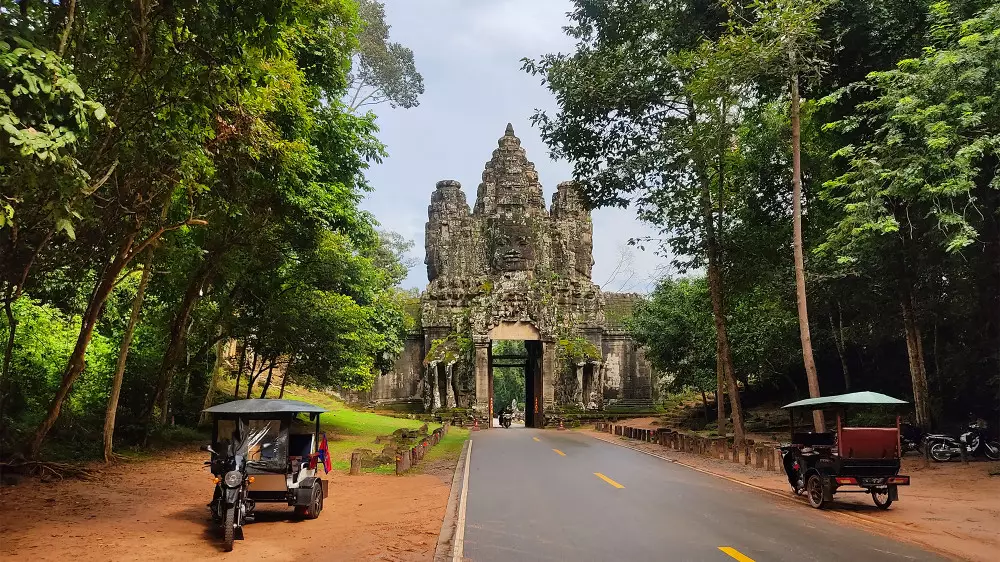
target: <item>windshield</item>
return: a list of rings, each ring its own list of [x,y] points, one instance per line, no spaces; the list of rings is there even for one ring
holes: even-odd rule
[[[274,469],[284,469],[287,457],[287,441],[282,430],[282,422],[278,420],[243,419],[239,420],[218,420],[217,439],[220,449],[230,455],[240,455],[246,458],[248,466],[267,470]]]

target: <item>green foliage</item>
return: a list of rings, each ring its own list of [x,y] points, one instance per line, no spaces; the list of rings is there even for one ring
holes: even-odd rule
[[[418,98],[424,91],[423,78],[417,70],[412,50],[401,44],[389,40],[389,26],[386,21],[384,4],[377,0],[360,0],[358,4],[363,29],[359,35],[359,45],[357,53],[357,63],[350,76],[350,89],[352,94],[349,106],[353,111],[362,107],[387,103],[392,107],[412,108],[420,104]]]
[[[599,361],[602,357],[600,350],[588,340],[582,336],[566,335],[558,339],[556,348],[557,356],[560,360],[569,364],[576,364],[587,361]]]
[[[148,422],[162,417],[193,426],[210,392],[218,342],[236,341],[248,353],[240,377],[261,382],[272,363],[303,386],[367,388],[376,375],[390,368],[414,322],[404,311],[410,297],[396,288],[414,264],[406,257],[413,243],[392,232],[378,232],[374,218],[358,206],[370,187],[364,175],[369,165],[385,156],[372,112],[360,116],[344,103],[362,30],[356,3],[346,0],[282,3],[213,1],[124,10],[115,2],[89,0],[73,3],[25,3],[22,10],[2,10],[0,41],[0,296],[13,312],[14,352],[0,379],[0,409],[5,415],[0,437],[39,424],[35,442],[52,430],[56,436],[99,441],[112,376],[136,289],[137,267],[152,252],[152,274],[125,369],[117,422],[122,443],[155,439],[161,430]],[[76,10],[75,24],[64,40],[67,10]]]
[[[14,36],[9,39],[0,39],[0,179],[0,229],[12,224],[19,206],[42,206],[47,212],[49,221],[71,238],[75,237],[73,222],[80,217],[74,206],[77,199],[91,194],[96,187],[88,185],[89,175],[76,156],[77,146],[87,139],[92,124],[107,120],[106,108],[85,94],[71,66],[54,52],[37,47],[24,38]]]
[[[433,340],[430,348],[425,355],[424,362],[425,365],[435,362],[440,362],[446,364],[450,364],[470,357],[474,349],[472,340],[467,334],[456,332],[452,332],[445,337]]]
[[[715,335],[707,282],[703,277],[694,279],[664,280],[656,288],[648,301],[640,303],[629,323],[629,327],[637,342],[645,346],[649,360],[657,371],[672,376],[671,390],[680,391],[687,387],[708,391],[716,387]]]
[[[1000,188],[996,172],[1000,134],[1000,114],[996,97],[996,86],[1000,73],[995,62],[1000,55],[1000,7],[994,5],[969,20],[955,21],[948,2],[934,4],[930,34],[933,39],[919,57],[900,60],[895,69],[871,73],[866,82],[835,93],[829,100],[861,90],[870,91],[875,98],[858,104],[857,112],[829,126],[842,133],[863,128],[866,132],[861,142],[844,146],[835,154],[849,161],[849,171],[827,183],[825,196],[845,210],[844,218],[837,224],[823,250],[853,249],[867,237],[897,233],[928,214],[935,220],[932,227],[949,253],[960,251],[975,243],[981,235],[984,207]]]
[[[493,376],[494,408],[497,413],[503,408],[509,406],[515,399],[520,409],[525,410],[526,387],[525,370],[521,367],[493,367]],[[492,342],[492,356],[500,355],[517,356],[527,358],[527,351],[523,341],[515,340],[501,340]]]
[[[750,400],[774,400],[773,392],[803,397],[805,380],[796,333],[796,301],[792,280],[790,84],[797,78],[801,86],[801,136],[803,224],[811,329],[822,394],[868,388],[906,397],[913,393],[900,304],[908,302],[913,310],[936,416],[965,416],[970,411],[995,412],[1000,318],[995,300],[1000,258],[1000,184],[996,179],[997,109],[998,9],[995,2],[979,0],[866,2],[862,0],[647,1],[577,0],[565,32],[576,42],[572,51],[523,61],[524,70],[541,78],[559,103],[556,112],[538,112],[533,118],[554,155],[574,162],[574,174],[591,206],[637,206],[638,216],[660,230],[651,241],[683,272],[703,268],[714,242],[735,373]],[[704,388],[714,387],[714,337],[703,280],[665,281],[632,320],[632,328],[650,349],[652,360],[682,381],[701,381]],[[699,326],[693,339],[677,326]]]
[[[12,357],[11,371],[18,375],[12,378],[6,398],[3,424],[14,423],[16,429],[28,430],[44,414],[47,401],[59,384],[65,363],[74,347],[79,320],[64,313],[57,308],[28,298],[22,298],[12,306],[18,322]],[[106,390],[117,356],[117,349],[110,338],[98,333],[88,349],[86,359],[87,367],[65,409],[67,416],[77,423],[93,422],[96,416],[103,418],[103,408],[106,403]],[[5,342],[10,330],[5,318],[0,317],[0,337]]]

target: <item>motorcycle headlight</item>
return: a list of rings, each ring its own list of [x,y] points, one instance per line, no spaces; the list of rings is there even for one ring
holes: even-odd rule
[[[241,472],[234,470],[226,473],[224,477],[224,482],[227,487],[234,488],[238,487],[242,484],[243,476]]]

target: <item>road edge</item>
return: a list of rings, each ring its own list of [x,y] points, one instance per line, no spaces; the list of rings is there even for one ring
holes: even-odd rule
[[[893,530],[909,530],[906,526],[897,523],[875,519],[858,514],[829,510],[819,510],[822,514],[847,520],[859,527],[867,529],[879,535],[892,537],[901,542],[906,542],[923,547],[936,554],[941,555],[953,560],[964,560],[955,553],[940,548],[926,542],[915,539],[907,534],[901,535],[892,533]],[[801,501],[794,497],[722,474],[691,465],[682,461],[653,453],[628,444],[601,438],[588,432],[581,431],[580,433],[597,440],[632,450],[671,463],[759,491],[798,505],[802,505]]]
[[[471,453],[472,441],[471,437],[466,440],[456,465],[444,518],[433,558],[435,562],[443,562],[462,559],[464,547],[464,533],[465,505],[468,483],[468,469]]]

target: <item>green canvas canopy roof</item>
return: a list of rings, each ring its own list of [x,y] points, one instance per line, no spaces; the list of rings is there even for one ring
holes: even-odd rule
[[[829,405],[892,405],[907,404],[908,402],[894,398],[884,394],[868,391],[806,399],[791,403],[784,406],[783,409],[801,407],[810,407],[817,408]]]

